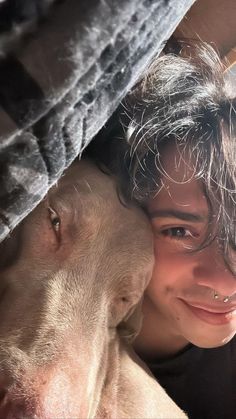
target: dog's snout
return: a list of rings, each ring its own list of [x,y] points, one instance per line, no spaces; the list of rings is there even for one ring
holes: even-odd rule
[[[19,419],[32,418],[43,419],[55,417],[86,417],[89,409],[86,392],[86,387],[82,386],[79,381],[80,377],[83,373],[71,359],[69,355],[66,358],[60,359],[53,365],[46,367],[38,367],[32,371],[30,368],[19,374],[17,380],[11,379],[15,374],[12,370],[8,377],[7,372],[4,377],[0,375],[0,419]]]

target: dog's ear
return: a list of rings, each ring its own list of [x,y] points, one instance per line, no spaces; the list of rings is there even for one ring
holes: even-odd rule
[[[118,326],[119,335],[129,343],[130,343],[136,338],[139,333],[141,329],[143,316],[142,311],[142,305],[143,297],[136,305],[132,307],[125,317]]]

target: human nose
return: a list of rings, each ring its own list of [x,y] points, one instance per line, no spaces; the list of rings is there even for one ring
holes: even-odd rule
[[[236,277],[229,269],[226,264],[222,254],[219,249],[218,250],[214,244],[199,252],[198,262],[194,269],[194,278],[198,285],[204,286],[214,290],[221,295],[226,296],[233,296],[236,292]]]

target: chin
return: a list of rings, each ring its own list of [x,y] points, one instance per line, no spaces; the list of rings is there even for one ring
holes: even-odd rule
[[[236,332],[236,321],[235,316],[230,319],[221,318],[219,319],[208,315],[203,318],[201,318],[183,305],[181,305],[181,312],[179,309],[179,316],[178,329],[181,336],[194,345],[201,348],[215,348],[220,347],[225,345],[235,336]]]
[[[210,334],[206,337],[199,337],[199,338],[195,336],[194,338],[190,339],[189,338],[189,342],[196,346],[200,348],[210,349],[220,347],[225,345],[229,342],[231,341],[235,334],[235,332],[231,334],[226,336],[210,336]]]

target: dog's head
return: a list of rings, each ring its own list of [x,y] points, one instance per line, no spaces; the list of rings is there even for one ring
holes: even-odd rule
[[[128,319],[139,301],[151,275],[153,259],[152,250],[152,236],[148,221],[142,211],[134,206],[126,207],[118,199],[115,180],[102,172],[89,161],[81,161],[73,164],[56,186],[52,188],[41,204],[31,213],[2,245],[1,259],[0,304],[0,394],[3,398],[0,402],[0,417],[33,417],[68,416],[93,417],[100,398],[106,375],[106,361],[111,341],[116,339],[118,328],[128,337],[135,315]]]

